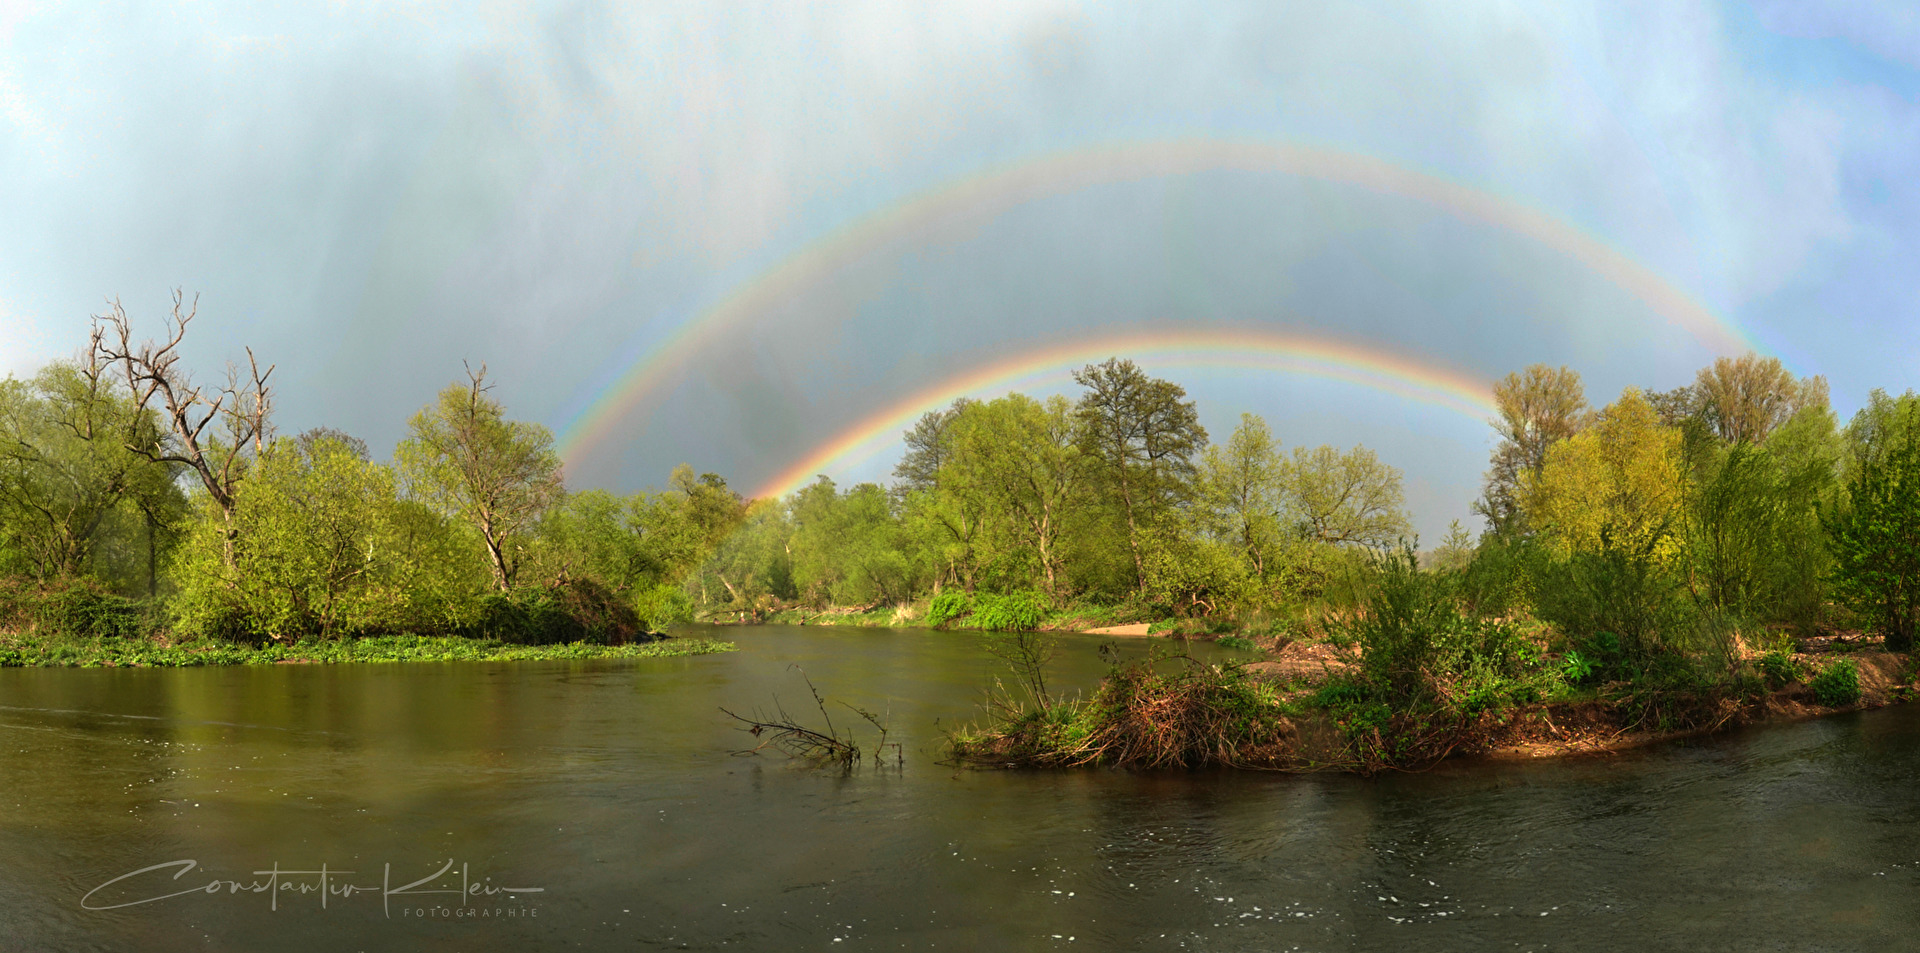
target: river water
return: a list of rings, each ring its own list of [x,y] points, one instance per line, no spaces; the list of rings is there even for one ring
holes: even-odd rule
[[[0,670],[0,950],[1349,950],[1920,950],[1920,706],[1823,719],[1613,756],[1512,764],[1450,762],[1425,773],[1378,777],[956,770],[936,763],[942,727],[975,717],[982,688],[1000,667],[968,633],[768,627],[721,630],[739,653],[631,662],[242,667],[186,670]],[[777,755],[734,755],[753,741],[717,710],[784,709],[819,725],[801,670],[826,697],[837,725],[865,727],[841,701],[887,716],[905,764],[842,773],[799,769]],[[1103,669],[1095,637],[1063,637],[1054,684],[1089,688]]]

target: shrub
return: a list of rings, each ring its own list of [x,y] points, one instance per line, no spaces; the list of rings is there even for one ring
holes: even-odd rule
[[[693,618],[693,604],[691,599],[680,586],[661,584],[641,591],[634,597],[634,608],[639,619],[650,632],[663,633],[672,625],[690,623]],[[770,604],[760,609],[764,612],[771,608]]]
[[[1635,665],[1672,650],[1688,648],[1702,627],[1701,615],[1681,580],[1658,556],[1655,542],[1632,546],[1613,542],[1611,534],[1603,533],[1601,549],[1575,551],[1564,559],[1543,561],[1535,597],[1539,618],[1575,638],[1613,638],[1618,648],[1615,653],[1582,652],[1601,664],[1603,654],[1617,654],[1624,663]]]
[[[489,593],[478,598],[471,633],[474,637],[521,645],[543,645],[578,642],[608,645],[632,641],[642,632],[638,613],[604,586],[591,580],[579,579],[555,585],[522,589],[509,593]]]
[[[1852,660],[1843,659],[1830,664],[1812,679],[1809,685],[1819,703],[1831,707],[1842,707],[1856,703],[1862,697],[1857,668]]]
[[[1245,651],[1256,651],[1259,647],[1250,639],[1236,635],[1224,635],[1217,640],[1217,644],[1227,648]]]
[[[10,579],[0,590],[0,625],[22,628],[31,627],[45,633],[83,638],[129,638],[144,635],[155,626],[145,603],[108,593],[92,582],[75,579],[39,585]]]
[[[949,590],[933,597],[926,617],[928,625],[937,627],[951,620],[965,616],[972,611],[972,599],[966,592]]]
[[[1375,592],[1364,614],[1346,625],[1345,637],[1362,648],[1360,680],[1372,694],[1369,701],[1399,712],[1429,710],[1471,715],[1509,703],[1538,700],[1556,681],[1555,673],[1543,664],[1535,647],[1510,623],[1461,614],[1452,576],[1420,571],[1414,553],[1408,549],[1385,558]]]
[[[992,631],[1030,631],[1038,628],[1046,616],[1045,599],[1038,593],[1030,591],[1016,591],[1002,595],[980,594],[975,597],[972,618],[976,628]]]
[[[1800,665],[1793,658],[1790,652],[1782,649],[1776,649],[1761,656],[1756,660],[1756,664],[1767,683],[1769,688],[1780,688],[1799,680],[1803,675]]]

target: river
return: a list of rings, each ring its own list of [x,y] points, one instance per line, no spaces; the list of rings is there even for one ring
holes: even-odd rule
[[[976,717],[982,688],[999,668],[973,633],[805,627],[719,629],[742,650],[723,655],[610,663],[472,663],[139,670],[0,669],[0,950],[1075,950],[1858,950],[1920,947],[1920,705],[1828,718],[1616,755],[1520,763],[1449,762],[1424,773],[1369,778],[1220,772],[1148,774],[958,770],[936,764],[942,727]],[[800,769],[776,755],[735,755],[754,741],[717,710],[772,709],[820,724],[801,670],[827,698],[835,723],[872,733],[841,701],[886,716],[905,762],[843,773]],[[1061,688],[1090,687],[1103,669],[1096,637],[1063,636],[1052,679]]]

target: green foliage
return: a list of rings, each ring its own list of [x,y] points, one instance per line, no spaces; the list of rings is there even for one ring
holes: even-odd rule
[[[602,645],[585,642],[532,646],[458,637],[382,636],[347,640],[249,646],[202,640],[173,644],[144,639],[101,638],[87,639],[46,636],[0,636],[0,667],[41,666],[68,667],[187,667],[218,665],[307,663],[326,664],[411,662],[574,660],[675,657],[733,651],[734,644],[706,639],[677,639],[638,644]]]
[[[478,598],[475,617],[468,630],[472,637],[515,645],[545,645],[576,642],[603,645],[625,644],[642,635],[641,621],[634,607],[621,600],[603,585],[590,580],[574,580],[559,585],[522,588],[509,593],[488,593]]]
[[[137,412],[125,389],[70,364],[53,364],[28,381],[0,378],[0,571],[44,580],[88,574],[117,584],[123,591],[154,590],[157,559],[174,539],[161,528],[181,512],[184,498],[173,480],[177,466],[151,462],[146,455],[162,453],[162,435],[153,414]]]
[[[1887,649],[1898,652],[1911,651],[1920,622],[1920,399],[1910,393],[1895,401],[1876,391],[1871,402],[1848,428],[1853,450],[1844,503],[1822,514],[1834,562],[1833,581],[1836,594],[1885,637]]]
[[[686,624],[693,620],[693,602],[682,587],[661,584],[649,588],[637,594],[634,600],[634,607],[638,618],[650,632],[665,633],[670,626]]]
[[[1756,661],[1756,665],[1769,687],[1775,689],[1781,688],[1800,680],[1804,675],[1803,668],[1794,658],[1791,652],[1784,649],[1776,649],[1760,656]]]
[[[1742,443],[1724,446],[1695,438],[1690,456],[1694,459],[1688,493],[1686,539],[1689,570],[1704,599],[1721,610],[1755,618],[1792,622],[1804,632],[1817,627],[1828,595],[1824,579],[1829,561],[1817,508],[1834,492],[1839,443],[1830,411],[1813,407],[1772,431],[1765,445]]]
[[[1819,703],[1831,707],[1844,707],[1858,702],[1861,696],[1857,667],[1851,659],[1842,659],[1829,664],[1810,680],[1809,685]]]
[[[1243,651],[1258,651],[1259,647],[1253,640],[1236,635],[1225,635],[1216,640],[1216,644],[1223,647]]]
[[[1016,591],[1002,595],[984,593],[976,594],[970,620],[975,628],[991,631],[1032,631],[1038,629],[1048,613],[1045,597],[1034,591]]]
[[[1184,615],[1208,616],[1248,600],[1254,585],[1247,567],[1234,550],[1224,544],[1187,538],[1177,533],[1163,531],[1151,537],[1145,564],[1146,568],[1145,583],[1140,592],[1140,599],[1166,613]]]
[[[1461,614],[1454,575],[1420,571],[1414,551],[1409,546],[1382,559],[1378,588],[1363,613],[1346,624],[1345,636],[1362,649],[1358,684],[1365,686],[1370,704],[1378,701],[1396,711],[1434,710],[1470,716],[1486,710],[1540,699],[1554,685],[1559,673],[1545,664],[1534,645],[1510,622]]]
[[[272,638],[285,641],[313,636],[329,638],[414,630],[442,631],[459,621],[465,601],[480,587],[484,572],[458,527],[424,508],[398,498],[394,473],[386,466],[363,459],[343,441],[325,439],[308,442],[277,440],[255,461],[249,479],[238,488],[230,514],[203,498],[172,568],[179,590],[171,605],[177,627],[186,635],[235,639]]]
[[[410,436],[398,448],[397,457],[412,492],[443,514],[471,526],[492,571],[494,587],[504,592],[514,587],[521,564],[529,555],[531,532],[544,512],[558,501],[563,492],[551,434],[540,425],[506,419],[503,406],[489,396],[484,364],[465,384],[451,384],[410,420]]]
[[[1566,652],[1562,659],[1561,676],[1569,684],[1578,684],[1586,682],[1592,675],[1596,669],[1595,663],[1575,648]]]
[[[1603,532],[1598,548],[1577,550],[1562,558],[1544,557],[1536,568],[1535,606],[1538,616],[1577,640],[1600,638],[1617,640],[1620,655],[1637,663],[1655,656],[1694,647],[1706,621],[1686,591],[1684,580],[1654,553],[1662,537],[1643,539],[1635,543],[1617,543]],[[1587,652],[1604,668],[1604,655]]]
[[[963,617],[973,611],[972,595],[964,592],[950,590],[934,596],[930,603],[926,619],[928,625],[937,627],[955,619]]]
[[[18,579],[0,579],[0,630],[33,631],[55,637],[90,638],[130,638],[143,635],[155,629],[156,619],[148,603],[121,597],[105,591],[96,583],[78,579],[57,580],[44,584]]]
[[[1073,412],[1079,445],[1124,514],[1127,538],[1134,564],[1136,588],[1146,585],[1144,533],[1190,495],[1195,474],[1193,459],[1206,444],[1207,434],[1183,388],[1168,381],[1150,378],[1129,360],[1115,358],[1074,372],[1074,378],[1085,390]]]
[[[859,484],[843,494],[825,476],[815,483],[796,492],[789,506],[792,521],[793,581],[802,598],[815,606],[909,602],[921,580],[916,560],[909,558],[910,546],[887,493],[876,484]]]

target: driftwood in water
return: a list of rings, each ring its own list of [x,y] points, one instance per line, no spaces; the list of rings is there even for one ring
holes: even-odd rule
[[[818,767],[837,765],[849,772],[862,760],[862,751],[852,730],[843,733],[832,721],[825,701],[803,670],[796,666],[805,681],[825,723],[825,731],[819,731],[801,724],[785,712],[776,699],[774,713],[770,715],[757,710],[752,717],[742,716],[722,707],[721,712],[746,725],[742,729],[760,740],[753,748],[734,752],[738,755],[756,754],[767,749],[773,749]],[[883,719],[873,713],[844,702],[839,702],[873,725],[878,733],[878,740],[870,756],[875,765],[884,764],[884,754],[891,748],[897,766],[904,761],[901,744],[888,742],[889,731]]]

